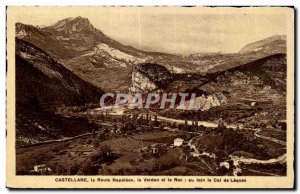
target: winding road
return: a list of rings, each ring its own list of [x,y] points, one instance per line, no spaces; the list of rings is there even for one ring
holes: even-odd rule
[[[262,130],[260,129],[253,129],[255,130],[254,135],[259,138],[265,139],[279,144],[282,145],[286,146],[286,142],[285,142],[281,140],[279,140],[275,138],[264,136],[257,134]]]

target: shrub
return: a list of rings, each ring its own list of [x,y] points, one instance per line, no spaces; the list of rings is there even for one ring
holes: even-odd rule
[[[111,148],[106,145],[102,146],[101,146],[97,149],[96,153],[91,156],[91,161],[94,162],[102,163],[105,162],[109,162],[113,160]]]
[[[79,174],[84,175],[98,175],[98,169],[99,169],[98,165],[93,164],[92,162],[88,160],[89,161],[84,162],[81,167],[79,173]]]

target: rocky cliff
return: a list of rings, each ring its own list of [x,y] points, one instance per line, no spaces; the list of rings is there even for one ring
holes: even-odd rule
[[[145,63],[144,64],[140,64],[135,66],[132,72],[132,81],[130,89],[130,91],[135,92],[147,92],[152,91],[158,89],[162,89],[166,86],[171,82],[173,81],[173,77],[171,73],[168,71],[166,67],[157,64]]]
[[[206,111],[212,108],[213,107],[217,107],[223,105],[225,105],[227,102],[227,98],[223,93],[219,92],[216,93],[208,95],[204,95],[195,98],[193,103],[195,107],[191,107],[190,105],[191,101],[190,100],[186,100],[183,107],[187,108],[188,110],[192,109],[197,110]]]

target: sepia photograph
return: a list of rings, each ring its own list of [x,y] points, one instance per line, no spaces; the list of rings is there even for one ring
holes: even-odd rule
[[[61,187],[122,188],[218,188],[222,187],[261,188],[292,188],[294,179],[294,40],[294,9],[290,7],[246,7],[242,8],[228,7],[45,7],[13,7],[7,6],[7,81],[8,103],[7,116],[7,175],[9,186],[19,188]],[[25,181],[37,180],[36,184]]]

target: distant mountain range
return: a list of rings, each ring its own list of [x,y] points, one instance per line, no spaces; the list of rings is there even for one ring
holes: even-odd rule
[[[213,120],[219,118],[233,121],[250,118],[252,113],[263,112],[273,112],[272,120],[285,119],[286,79],[286,36],[274,36],[246,45],[237,53],[199,53],[186,56],[164,53],[143,51],[130,46],[124,45],[110,38],[100,30],[95,28],[86,18],[78,17],[61,20],[52,26],[40,27],[16,23],[16,87],[17,137],[18,145],[26,145],[31,143],[77,135],[91,130],[94,126],[85,119],[76,120],[53,114],[58,106],[78,106],[92,102],[97,103],[104,92],[117,91],[134,91],[143,92],[160,89],[169,92],[192,92],[202,99],[207,99],[218,94],[226,99],[226,105],[207,101],[204,112],[179,112],[171,110],[163,110],[159,113],[169,117],[188,118],[196,118],[200,120]],[[253,121],[259,121],[261,115],[257,114]],[[258,106],[252,107],[253,102],[258,102]]]
[[[240,53],[259,52],[263,52],[267,54],[282,53],[286,53],[286,36],[284,35],[277,35],[261,40],[248,44],[242,48],[239,52]]]
[[[149,52],[140,50],[133,47],[124,45],[112,39],[91,24],[87,18],[78,17],[64,19],[59,21],[52,26],[40,27],[18,23],[16,25],[16,37],[30,43],[43,50],[60,63],[84,80],[105,90],[127,90],[131,83],[131,73],[134,65],[141,63],[156,63],[165,66],[171,73],[184,73],[199,72],[201,73],[222,71],[237,66],[242,65],[273,54],[282,53],[286,53],[285,36],[275,36],[256,42],[248,44],[238,53],[227,54],[217,53],[203,53],[186,56],[156,52]]]

